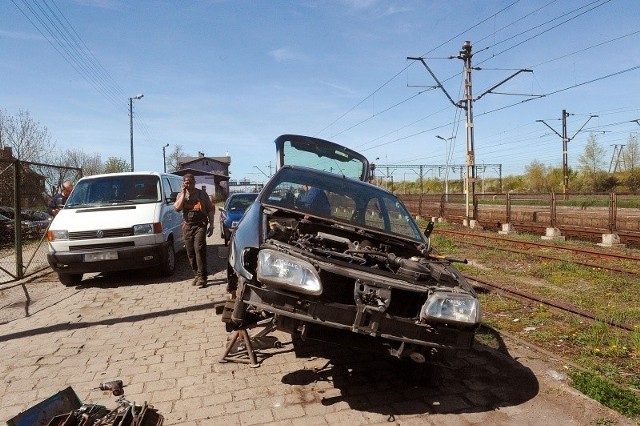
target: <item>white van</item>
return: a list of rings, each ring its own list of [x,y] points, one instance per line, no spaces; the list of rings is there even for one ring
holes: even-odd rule
[[[175,271],[175,253],[185,248],[182,230],[182,215],[174,209],[175,196],[181,190],[182,178],[177,175],[153,172],[128,172],[97,175],[82,178],[76,184],[65,205],[54,218],[48,230],[49,251],[47,257],[49,264],[57,274],[61,283],[68,286],[79,284],[84,273],[116,271],[155,267],[166,277]]]

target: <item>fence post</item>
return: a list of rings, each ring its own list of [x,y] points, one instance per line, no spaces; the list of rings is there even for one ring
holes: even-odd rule
[[[479,195],[474,193],[473,195],[472,202],[472,213],[473,217],[477,222],[478,218],[478,213]]]
[[[617,228],[616,224],[617,220],[617,197],[616,193],[610,193],[609,202],[609,222],[608,227],[610,233],[615,233]]]
[[[550,216],[550,227],[552,228],[556,228],[556,196],[555,192],[552,192],[551,195]]]
[[[421,164],[420,169],[420,187],[419,206],[419,216],[423,217],[422,216],[422,211],[423,191],[423,167]]]
[[[22,254],[22,229],[21,222],[22,224],[21,192],[22,185],[21,180],[21,175],[20,171],[22,167],[22,163],[18,160],[13,164],[15,165],[14,172],[14,215],[15,237],[14,241],[16,250],[15,257],[16,276],[18,280],[24,277],[23,261]]]

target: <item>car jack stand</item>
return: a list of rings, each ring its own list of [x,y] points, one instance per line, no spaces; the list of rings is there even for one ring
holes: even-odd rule
[[[228,340],[225,351],[219,362],[234,362],[250,364],[253,369],[260,366],[257,360],[256,354],[256,350],[271,348],[281,348],[282,344],[276,337],[267,335],[276,330],[272,319],[267,319],[255,323],[245,328],[233,332]],[[253,336],[250,336],[248,330],[256,327],[262,327],[264,328]]]

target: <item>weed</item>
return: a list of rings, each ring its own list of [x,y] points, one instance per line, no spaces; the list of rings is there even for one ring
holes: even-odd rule
[[[636,356],[640,357],[640,326],[638,325],[633,325],[633,330],[631,334],[631,344],[633,351],[636,355]]]
[[[594,374],[576,370],[569,370],[569,376],[572,380],[574,387],[584,394],[598,401],[604,405],[621,413],[629,417],[635,417],[640,416],[640,398],[629,390],[620,388],[609,382]]]

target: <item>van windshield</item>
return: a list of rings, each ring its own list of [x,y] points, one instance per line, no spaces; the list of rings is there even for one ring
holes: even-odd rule
[[[111,205],[153,203],[161,201],[160,188],[160,181],[157,176],[135,175],[114,175],[112,176],[103,176],[92,178],[88,178],[81,180],[76,184],[72,193],[66,203],[64,208],[96,207]]]

